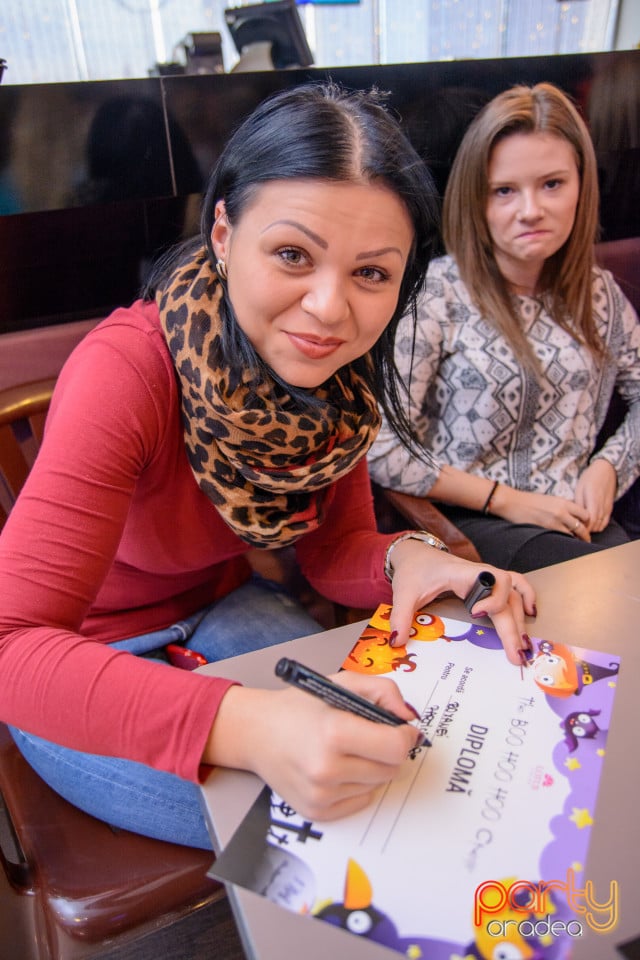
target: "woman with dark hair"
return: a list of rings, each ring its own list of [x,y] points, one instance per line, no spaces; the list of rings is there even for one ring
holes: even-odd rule
[[[449,254],[430,263],[425,291],[420,300],[417,330],[408,321],[398,333],[396,359],[410,395],[410,417],[425,453],[418,459],[400,443],[390,422],[385,423],[369,456],[371,474],[381,485],[441,501],[443,511],[471,540],[484,560],[523,572],[624,542],[629,537],[610,516],[614,504],[640,473],[640,331],[636,315],[609,273],[593,266],[598,210],[597,169],[588,129],[570,100],[557,87],[544,83],[533,87],[517,86],[495,97],[472,121],[462,141],[449,178],[444,205],[444,241]],[[630,407],[619,430],[594,454],[596,439],[616,386]]]
[[[216,167],[204,203],[201,239],[175,251],[158,266],[143,299],[115,312],[79,345],[59,377],[40,455],[0,538],[1,715],[25,756],[44,778],[73,803],[114,825],[180,843],[209,847],[196,789],[202,763],[254,770],[303,815],[328,819],[360,809],[393,774],[417,738],[410,723],[387,728],[332,709],[292,688],[278,692],[252,689],[157,662],[167,644],[179,644],[211,661],[318,631],[318,624],[276,585],[251,577],[246,552],[292,544],[307,580],[329,599],[363,607],[394,599],[392,630],[405,643],[414,611],[445,590],[466,596],[480,568],[445,552],[425,531],[388,536],[376,532],[365,456],[379,426],[379,402],[404,437],[408,433],[393,375],[392,342],[399,317],[413,307],[424,273],[434,229],[430,181],[424,167],[376,96],[311,85],[282,92],[256,109],[231,138]],[[520,664],[527,641],[523,616],[534,611],[533,590],[521,576],[495,570],[496,588],[483,605],[500,632],[510,662]],[[390,680],[341,673],[339,680],[409,721],[414,715]]]

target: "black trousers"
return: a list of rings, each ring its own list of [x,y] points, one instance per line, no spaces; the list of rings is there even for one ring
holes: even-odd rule
[[[459,507],[438,503],[438,508],[472,541],[483,561],[498,567],[524,573],[528,571],[569,560],[627,542],[631,539],[620,524],[612,520],[603,532],[592,534],[591,542],[586,542],[573,536],[530,524],[515,524],[497,517]]]

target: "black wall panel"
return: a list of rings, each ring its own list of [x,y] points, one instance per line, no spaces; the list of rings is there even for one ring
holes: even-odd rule
[[[640,51],[532,58],[446,62],[239,74],[161,77],[126,81],[0,86],[0,332],[99,315],[136,297],[150,259],[164,247],[197,230],[200,194],[209,172],[230,132],[262,98],[286,85],[329,77],[350,87],[376,86],[389,92],[390,101],[443,190],[454,153],[467,123],[485,101],[515,83],[555,82],[576,100],[592,130],[600,167],[602,240],[640,235]]]

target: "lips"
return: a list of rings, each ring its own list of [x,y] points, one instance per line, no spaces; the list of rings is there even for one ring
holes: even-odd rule
[[[345,341],[335,338],[320,338],[313,335],[288,332],[287,336],[294,347],[305,356],[311,359],[322,359],[328,357],[338,349]]]
[[[551,233],[547,230],[532,230],[521,233],[517,237],[517,239],[540,239],[546,237]]]

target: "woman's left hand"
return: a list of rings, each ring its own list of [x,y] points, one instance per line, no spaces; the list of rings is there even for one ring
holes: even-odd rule
[[[502,570],[486,564],[474,563],[436,549],[416,540],[407,539],[394,546],[392,558],[393,578],[393,601],[390,624],[394,647],[404,645],[408,640],[413,619],[417,611],[443,593],[450,591],[463,599],[473,586],[478,575],[484,569],[495,575],[495,584],[489,597],[476,604],[472,611],[473,616],[487,616],[491,618],[510,662],[520,666],[522,661],[520,651],[529,647],[524,615],[536,616],[534,589],[521,574]]]
[[[575,499],[576,503],[586,508],[589,514],[589,532],[599,532],[606,528],[610,520],[617,487],[617,476],[614,468],[608,461],[602,458],[598,458],[591,462],[579,477],[576,487]]]

